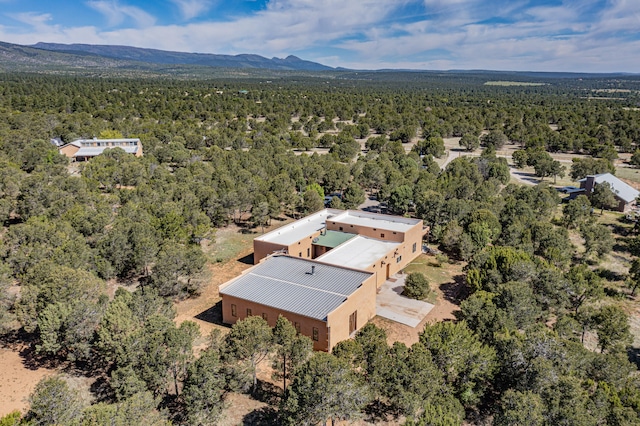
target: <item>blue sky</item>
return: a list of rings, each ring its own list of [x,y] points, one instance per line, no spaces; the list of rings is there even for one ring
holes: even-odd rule
[[[402,68],[419,69],[473,69],[600,72],[640,72],[640,0],[271,0],[0,0],[0,41],[22,44],[33,44],[39,41],[66,43],[117,44],[179,51],[228,54],[253,53],[268,57],[284,57],[291,54],[328,65],[360,69]]]

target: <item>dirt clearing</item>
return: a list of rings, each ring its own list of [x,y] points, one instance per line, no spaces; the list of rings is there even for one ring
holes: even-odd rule
[[[25,413],[28,408],[27,399],[39,381],[43,378],[50,375],[56,374],[55,370],[45,368],[29,367],[25,364],[25,360],[20,353],[20,348],[13,349],[3,348],[0,351],[0,417],[1,417],[15,410]]]

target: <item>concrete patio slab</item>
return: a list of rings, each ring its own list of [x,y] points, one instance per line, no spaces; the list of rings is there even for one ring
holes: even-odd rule
[[[401,295],[404,286],[405,274],[397,274],[392,277],[383,284],[378,291],[376,299],[376,311],[377,315],[415,328],[426,316],[435,305],[429,303],[408,298]]]

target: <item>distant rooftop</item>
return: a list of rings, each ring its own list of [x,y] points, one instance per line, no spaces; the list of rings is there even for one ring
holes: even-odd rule
[[[609,183],[614,193],[623,200],[628,203],[634,201],[640,194],[640,192],[615,176],[609,173],[605,173],[603,174],[591,175],[579,181],[580,182],[585,181],[589,177],[594,177],[595,182],[599,184],[605,182]]]
[[[401,245],[402,243],[386,241],[360,236],[356,236],[316,259],[319,262],[342,266],[357,269],[364,269],[370,266],[382,258],[383,256]],[[390,259],[386,261],[394,261]]]
[[[324,264],[304,259],[287,256],[276,256],[267,258],[259,264],[250,269],[244,274],[220,288],[220,294],[236,297],[284,311],[293,313],[325,321],[328,315],[338,307],[370,277],[372,273]]]
[[[91,144],[99,142],[104,145],[101,146],[108,146],[107,143],[116,144],[130,144],[134,145],[140,143],[140,139],[136,138],[127,138],[107,139],[103,139],[93,138],[91,139],[78,139],[74,141],[69,143],[68,145],[73,145],[79,147],[87,146],[91,146]],[[117,145],[110,145],[113,146],[119,146]]]

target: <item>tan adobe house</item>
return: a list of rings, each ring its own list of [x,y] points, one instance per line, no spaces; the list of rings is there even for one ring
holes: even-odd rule
[[[239,277],[221,286],[223,322],[229,324],[253,315],[260,315],[273,327],[276,323],[278,316],[282,315],[291,321],[298,332],[312,338],[314,350],[330,351],[338,342],[346,339],[376,315],[375,299],[376,291],[374,274],[284,255],[274,255],[248,270]]]
[[[378,287],[394,274],[401,270],[420,254],[422,238],[427,233],[422,220],[389,215],[350,210],[325,209],[254,239],[254,264],[272,253],[286,253],[292,256],[308,259],[316,259],[321,262],[368,271],[376,273],[376,283]]]
[[[350,337],[376,315],[376,291],[390,276],[402,270],[421,253],[422,238],[426,232],[422,220],[350,210],[325,209],[254,239],[254,266],[238,277],[221,286],[223,323],[231,324],[250,315],[262,315],[272,327],[280,314],[291,321],[299,332],[312,338],[315,350],[330,351],[337,343]]]
[[[86,161],[101,154],[107,149],[118,147],[129,153],[139,157],[143,155],[142,145],[140,139],[136,138],[128,139],[100,139],[95,138],[91,139],[80,139],[59,147],[59,152],[74,161]]]
[[[590,175],[578,181],[581,189],[584,189],[584,193],[588,196],[590,196],[596,186],[602,183],[609,183],[612,191],[618,203],[616,210],[622,212],[630,211],[636,204],[636,200],[640,193],[639,191],[629,185],[613,175],[609,173],[603,173],[605,174]]]

